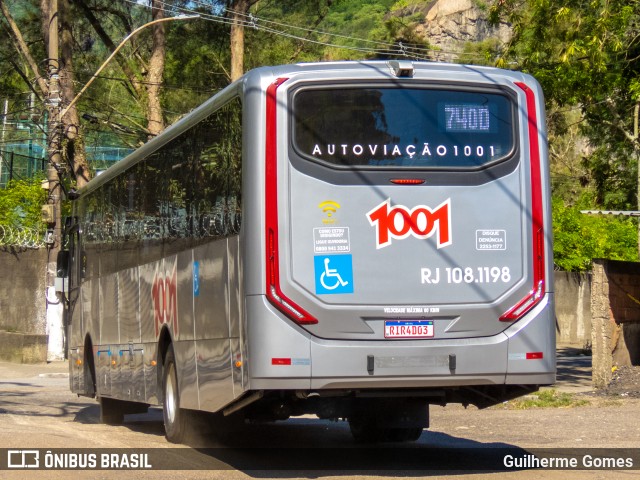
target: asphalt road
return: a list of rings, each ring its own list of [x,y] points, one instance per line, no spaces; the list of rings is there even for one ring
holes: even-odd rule
[[[8,470],[0,471],[0,478],[46,478],[50,480],[76,478],[196,478],[219,479],[254,478],[304,478],[335,477],[360,479],[410,477],[448,478],[597,479],[640,478],[640,470],[540,470],[528,468],[505,472],[492,467],[494,458],[510,454],[524,458],[531,452],[543,450],[552,457],[564,448],[577,449],[578,454],[597,456],[600,448],[640,448],[640,400],[591,399],[588,406],[565,409],[554,408],[519,410],[497,407],[482,411],[455,405],[431,408],[431,426],[416,443],[401,446],[381,445],[377,447],[361,448],[354,446],[346,423],[321,421],[305,417],[275,424],[251,426],[243,432],[242,448],[224,448],[208,438],[193,441],[191,446],[176,446],[165,442],[161,412],[155,408],[145,415],[128,416],[123,426],[107,426],[98,423],[99,408],[95,400],[78,397],[69,393],[65,362],[34,366],[0,363],[0,456],[9,454],[4,449],[48,449],[53,452],[75,453],[100,452],[147,452],[155,468],[171,468],[176,470],[130,471],[44,471]],[[588,357],[561,357],[559,361],[559,389],[582,395],[590,390]],[[640,457],[635,465],[640,468]]]

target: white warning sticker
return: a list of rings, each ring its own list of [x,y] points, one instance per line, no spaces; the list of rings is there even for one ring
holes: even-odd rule
[[[507,250],[506,241],[506,230],[476,230],[476,250]]]
[[[314,254],[325,254],[346,253],[350,252],[350,244],[349,227],[337,227],[325,228],[322,227],[313,229],[314,243]]]

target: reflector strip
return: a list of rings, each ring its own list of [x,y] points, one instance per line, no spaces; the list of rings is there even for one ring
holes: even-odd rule
[[[292,362],[291,358],[272,358],[272,365],[290,365],[293,363]]]
[[[266,295],[270,302],[279,310],[293,320],[301,324],[315,324],[319,321],[285,296],[280,289],[279,278],[278,220],[277,181],[277,106],[276,91],[281,84],[288,80],[287,78],[279,78],[267,88],[266,111],[265,173],[265,217],[266,229],[265,234],[266,238]]]
[[[526,358],[527,360],[536,359],[543,359],[543,352],[529,352],[527,353],[526,354]]]
[[[542,195],[542,178],[540,160],[540,150],[538,138],[538,128],[535,92],[523,82],[514,82],[517,86],[523,90],[526,96],[530,165],[531,194],[532,248],[533,285],[531,291],[520,301],[501,316],[499,321],[515,321],[532,309],[542,299],[545,287],[545,264],[544,241],[543,206]]]

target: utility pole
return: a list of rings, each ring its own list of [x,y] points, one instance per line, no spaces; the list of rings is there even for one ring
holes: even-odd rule
[[[47,174],[49,195],[47,204],[43,209],[43,219],[47,224],[46,243],[48,250],[48,255],[46,291],[47,307],[47,329],[49,336],[48,360],[60,360],[65,358],[64,345],[64,334],[62,302],[58,297],[55,291],[56,265],[57,256],[61,246],[61,195],[62,191],[60,183],[59,170],[61,163],[61,118],[60,114],[61,100],[59,78],[59,21],[58,0],[49,0],[48,45],[48,90],[49,96],[47,101],[48,117],[48,133],[47,152],[49,164]]]
[[[640,143],[639,132],[640,102],[636,102],[634,106],[633,129],[633,154],[636,160],[637,174],[636,182],[637,180],[637,210],[640,211],[640,148],[639,141]],[[638,220],[638,254],[640,259],[640,217]]]
[[[0,148],[4,149],[5,132],[7,123],[8,107],[8,99],[5,99],[4,104],[3,122],[2,129],[2,134],[0,142]],[[3,159],[0,153],[0,186],[2,183],[2,179]]]

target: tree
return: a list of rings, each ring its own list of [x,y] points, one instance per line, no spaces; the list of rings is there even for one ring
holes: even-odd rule
[[[591,147],[584,161],[590,173],[589,183],[595,188],[597,205],[613,209],[640,209],[640,179],[638,167],[640,156],[638,121],[640,105],[640,13],[631,0],[611,0],[604,2],[585,0],[561,0],[552,2],[547,0],[501,0],[494,3],[489,12],[493,23],[503,19],[513,24],[513,37],[502,53],[497,65],[506,66],[515,62],[519,68],[533,74],[542,84],[548,103],[562,107],[577,106],[581,112],[581,132],[589,141]]]
[[[160,88],[163,78],[165,62],[165,23],[158,23],[152,26],[152,44],[151,55],[149,61],[147,96],[148,105],[147,112],[147,118],[149,134],[154,136],[161,132],[164,128],[164,124],[163,111],[160,100]],[[152,0],[152,21],[164,19],[164,3],[160,0]]]
[[[61,120],[63,137],[61,146],[63,159],[70,169],[77,188],[87,184],[91,177],[85,154],[84,137],[80,131],[80,122],[77,107],[71,106]],[[75,96],[74,49],[74,42],[72,16],[73,14],[69,0],[58,0],[60,24],[59,44],[60,48],[59,67],[58,71],[60,80],[61,100],[61,106],[69,105]],[[48,16],[48,0],[42,0],[42,11]],[[43,32],[46,44],[49,40],[49,28]]]
[[[131,38],[134,54],[128,58],[137,60],[133,62],[120,55],[115,57],[117,63],[126,79],[125,85],[127,92],[135,102],[144,105],[146,120],[146,132],[150,138],[160,133],[165,128],[165,123],[161,99],[161,87],[163,82],[166,54],[166,46],[165,23],[161,21],[165,18],[165,4],[160,0],[150,0],[151,14],[151,21],[155,23],[151,27],[151,43],[148,60],[135,40]],[[109,4],[97,3],[91,6],[84,0],[78,0],[78,4],[85,17],[110,54],[118,48],[112,37],[121,34],[119,29],[110,34],[97,17],[95,12],[103,13],[114,18],[113,24],[121,25],[126,33],[131,33],[133,29],[133,12]]]
[[[231,57],[230,80],[234,81],[241,77],[244,73],[244,51],[245,47],[244,36],[244,25],[248,17],[249,9],[259,0],[233,0],[229,2],[228,11],[230,11],[231,22],[230,35],[230,47]]]
[[[8,31],[18,55],[24,62],[25,68],[14,62],[13,66],[23,79],[35,78],[35,87],[29,80],[25,83],[42,99],[49,98],[51,92],[47,83],[38,66],[38,62],[32,53],[28,43],[14,19],[4,0],[0,0],[0,7],[4,19],[8,26]],[[88,180],[88,173],[81,136],[79,134],[79,122],[76,107],[70,109],[62,119],[61,129],[64,134],[64,158],[70,165],[80,186]],[[61,94],[62,101],[70,101],[74,94],[74,85],[71,25],[64,20],[61,25],[60,43],[61,51],[59,66]],[[49,18],[49,4],[47,0],[41,0],[42,18]],[[47,29],[42,32],[43,44],[47,45],[49,38],[49,29],[48,22],[43,21],[42,26]],[[61,16],[65,17],[64,13],[69,12],[69,5],[67,0],[60,0]]]
[[[258,3],[258,0],[228,0],[226,10],[229,14],[231,19],[230,36],[230,80],[235,81],[243,75],[245,70],[245,27],[252,19],[250,12],[251,8]],[[273,6],[279,9],[281,13],[287,13],[304,11],[308,15],[306,19],[306,25],[309,36],[316,26],[317,27],[327,14],[334,0],[319,0],[304,2],[293,0],[285,0]],[[293,61],[301,52],[303,47],[300,41],[288,61]],[[311,18],[314,22],[308,23]]]

